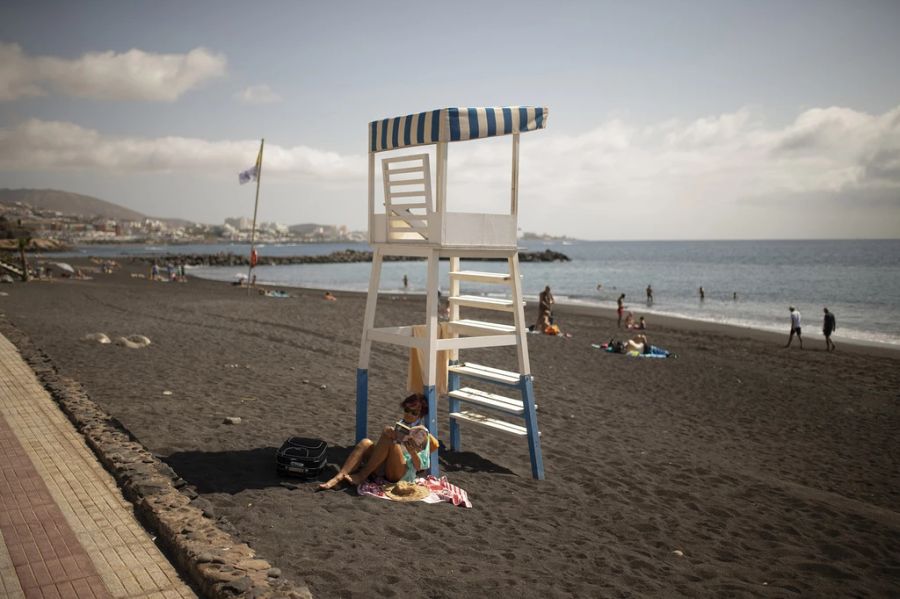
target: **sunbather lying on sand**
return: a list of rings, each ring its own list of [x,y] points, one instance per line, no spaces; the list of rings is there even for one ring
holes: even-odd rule
[[[337,474],[328,481],[319,485],[319,490],[332,489],[344,482],[356,485],[362,484],[371,474],[379,474],[391,482],[405,481],[413,482],[418,471],[430,468],[430,453],[438,448],[437,440],[429,434],[424,425],[428,412],[428,403],[423,395],[415,394],[404,399],[401,405],[404,412],[401,422],[411,430],[407,433],[396,426],[385,427],[376,444],[369,439],[363,439],[358,443]]]
[[[642,355],[645,357],[668,357],[673,354],[666,350],[660,347],[651,345],[645,335],[641,334],[624,342],[611,340],[610,342],[601,346],[594,346],[600,348],[604,348],[608,351],[615,353],[619,353],[633,355]]]

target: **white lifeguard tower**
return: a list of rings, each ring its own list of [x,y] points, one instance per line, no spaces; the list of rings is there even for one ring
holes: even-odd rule
[[[438,351],[449,351],[448,386],[451,450],[460,450],[460,423],[482,426],[491,431],[527,439],[534,479],[544,479],[544,474],[527,345],[517,247],[517,212],[520,133],[546,128],[548,108],[519,106],[496,108],[449,108],[374,121],[369,126],[368,182],[369,242],[374,250],[357,374],[356,441],[366,437],[368,409],[368,364],[373,341],[420,349],[426,357],[423,365],[424,391],[429,406],[428,429],[438,436],[436,379]],[[512,135],[512,178],[509,214],[460,213],[447,210],[447,162],[448,142]],[[412,326],[374,328],[382,261],[385,256],[421,257],[427,260],[425,336],[414,335]],[[461,350],[514,345],[517,349],[518,373],[460,360]],[[434,203],[432,196],[431,162],[429,153],[396,155],[381,160],[384,211],[376,211],[375,154],[417,146],[435,146],[436,177]],[[449,320],[440,336],[438,315],[439,259],[449,258]],[[490,258],[508,261],[508,273],[460,271],[460,258]],[[461,284],[467,282],[487,283],[507,287],[509,298],[461,294]],[[476,308],[506,315],[507,323],[460,318],[461,308]],[[514,398],[469,386],[461,387],[461,380],[514,390]],[[431,458],[431,474],[438,475],[437,451]]]

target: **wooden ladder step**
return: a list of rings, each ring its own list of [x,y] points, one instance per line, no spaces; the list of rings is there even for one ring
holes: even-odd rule
[[[455,399],[503,412],[521,416],[524,412],[524,405],[523,401],[491,393],[468,387],[465,387],[458,390],[452,391],[447,395]]]
[[[494,418],[469,410],[454,412],[449,413],[450,418],[459,421],[471,422],[497,431],[522,437],[527,436],[527,429],[523,426],[508,422],[500,419]]]
[[[472,336],[507,334],[514,333],[516,330],[515,326],[469,319],[449,321],[450,329],[457,334],[474,335]]]
[[[449,273],[452,279],[476,282],[499,284],[508,284],[512,276],[508,273],[501,273],[470,271],[453,271]]]
[[[462,295],[458,296],[453,296],[449,298],[449,302],[454,305],[509,312],[513,312],[513,301],[510,299],[468,295]]]
[[[516,372],[512,372],[493,368],[473,363],[462,363],[449,366],[449,372],[476,379],[499,384],[518,387],[520,382],[520,374]]]

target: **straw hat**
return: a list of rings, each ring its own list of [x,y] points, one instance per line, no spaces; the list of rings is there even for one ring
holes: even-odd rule
[[[384,487],[384,493],[389,499],[397,501],[419,501],[430,495],[430,491],[424,486],[413,483],[401,481]]]

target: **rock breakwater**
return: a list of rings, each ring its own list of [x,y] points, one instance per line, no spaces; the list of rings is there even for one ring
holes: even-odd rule
[[[131,263],[184,264],[190,266],[249,266],[249,256],[230,253],[204,254],[176,254],[171,253],[153,256],[130,257]],[[371,262],[373,252],[348,249],[323,255],[295,256],[261,256],[258,261],[258,265],[328,264]],[[519,252],[519,262],[567,262],[571,259],[564,254],[547,249],[541,252]],[[399,256],[385,256],[384,261],[419,261],[423,258]],[[502,259],[483,259],[487,261],[502,261]]]

